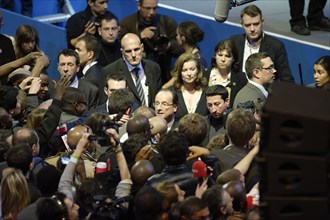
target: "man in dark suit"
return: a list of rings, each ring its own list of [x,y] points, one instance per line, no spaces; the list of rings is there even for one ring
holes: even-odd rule
[[[283,81],[294,82],[294,79],[292,75],[288,60],[287,53],[285,47],[283,43],[277,39],[268,35],[263,32],[263,19],[261,10],[255,5],[251,5],[244,8],[241,12],[241,23],[245,32],[245,34],[236,35],[231,37],[231,39],[235,44],[238,51],[238,58],[240,65],[240,69],[245,73],[245,62],[248,57],[253,53],[262,52],[267,52],[274,63],[277,73],[276,79]]]
[[[177,128],[178,121],[176,120],[175,115],[176,112],[178,107],[178,97],[175,91],[174,90],[166,89],[161,89],[156,95],[154,105],[157,116],[161,116],[162,117],[166,120],[167,124],[167,132],[176,128]]]
[[[129,33],[122,38],[121,43],[121,50],[123,57],[108,65],[102,69],[102,81],[105,81],[106,78],[110,73],[115,72],[121,73],[125,77],[128,89],[133,93],[136,102],[140,105],[145,105],[151,107],[157,92],[161,87],[161,72],[160,68],[158,64],[152,61],[148,60],[142,58],[144,47],[137,35]]]
[[[83,93],[87,102],[87,109],[95,108],[98,104],[98,100],[99,92],[97,87],[90,83],[82,79],[78,80],[77,73],[79,71],[80,65],[79,66],[80,61],[79,56],[74,50],[70,49],[64,49],[59,53],[58,58],[58,71],[60,72],[61,76],[64,75],[70,75],[71,77],[71,83],[69,87],[72,87],[80,89]],[[52,98],[54,91],[54,82],[52,81],[49,86],[51,86],[49,90]]]
[[[101,68],[98,64],[97,60],[100,52],[100,46],[98,41],[97,38],[91,35],[86,35],[80,38],[79,38],[75,46],[75,50],[78,54],[80,59],[80,70],[78,75],[79,79],[84,79],[84,80],[89,82],[97,87],[101,86]]]
[[[107,113],[108,115],[109,111],[109,97],[110,95],[114,90],[125,89],[127,88],[126,83],[126,81],[122,74],[120,74],[116,72],[111,72],[107,77],[105,81],[105,85],[99,88],[100,95],[99,98],[99,103],[100,103],[96,108],[92,109],[86,113],[89,117],[92,113],[98,112]]]
[[[269,55],[264,52],[257,53],[251,54],[248,58],[246,62],[246,73],[249,79],[248,83],[238,92],[234,101],[233,109],[237,108],[238,104],[247,102],[248,101],[252,101],[255,103],[259,103],[263,105],[268,95],[268,93],[266,89],[268,85],[274,81],[275,77],[275,72],[277,75],[277,70],[275,69],[274,64]]]
[[[160,14],[158,11],[158,0],[138,0],[137,3],[137,12],[136,12],[125,17],[120,21],[120,27],[119,40],[128,33],[133,33],[139,36],[144,45],[144,53],[146,58],[158,63],[161,67],[162,74],[161,75],[163,84],[171,78],[170,72],[172,68],[171,59],[177,57],[185,51],[177,42],[176,37],[177,22],[170,16]]]

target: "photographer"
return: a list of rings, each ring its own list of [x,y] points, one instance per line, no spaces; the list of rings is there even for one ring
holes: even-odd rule
[[[128,205],[125,202],[130,199],[125,197],[130,195],[132,183],[130,175],[125,158],[120,147],[116,145],[118,137],[118,135],[114,128],[110,128],[106,130],[109,137],[109,141],[116,155],[116,159],[118,164],[121,180],[119,184],[117,185],[115,195],[115,199],[109,200],[110,196],[108,195],[98,195],[103,192],[100,187],[95,187],[94,193],[88,194],[94,198],[84,199],[90,202],[86,203],[84,205],[81,209],[90,213],[90,218],[94,219],[98,216],[103,214],[111,216],[115,215],[120,216],[126,214],[125,210]],[[74,196],[74,190],[72,190],[74,178],[74,173],[79,159],[83,154],[91,142],[90,139],[91,134],[85,132],[78,143],[74,152],[71,156],[70,160],[63,173],[60,181],[58,190],[63,193],[69,198],[73,200]],[[85,185],[84,181],[77,191],[76,201],[78,204],[81,203],[83,198],[79,196],[81,195],[85,195],[84,190],[92,190],[85,187],[88,182],[87,180]],[[121,219],[116,217],[115,219]]]
[[[69,48],[74,49],[76,43],[78,38],[87,35],[97,35],[97,26],[99,26],[97,19],[100,16],[109,13],[113,15],[113,13],[108,10],[108,1],[102,0],[87,0],[87,4],[85,10],[78,12],[72,15],[68,20],[66,24],[67,42]]]
[[[168,16],[158,14],[158,0],[139,0],[137,6],[138,10],[137,12],[126,17],[120,22],[120,33],[119,40],[128,33],[135,33],[141,38],[145,48],[144,58],[152,60],[156,62],[160,65],[162,72],[162,79],[163,83],[167,82],[171,78],[170,73],[171,67],[171,57],[178,57],[183,52],[183,48],[179,46],[176,40],[176,32],[177,24],[175,20]]]

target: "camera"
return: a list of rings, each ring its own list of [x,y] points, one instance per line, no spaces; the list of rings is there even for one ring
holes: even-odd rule
[[[155,33],[153,40],[154,42],[155,47],[163,48],[167,48],[168,42],[169,44],[169,39],[166,34],[163,34],[156,30]]]
[[[111,145],[110,142],[109,138],[109,134],[107,133],[107,129],[111,128],[115,129],[118,134],[119,126],[115,123],[118,121],[124,116],[122,115],[124,114],[120,113],[116,115],[116,117],[112,120],[104,120],[102,123],[101,129],[97,131],[96,131],[94,135],[90,135],[88,138],[89,141],[96,141],[102,146],[107,146]]]
[[[97,195],[93,197],[93,204],[92,202],[93,209],[91,217],[93,219],[104,219],[101,217],[106,217],[106,219],[117,220],[127,219],[128,208],[127,207],[123,205],[123,203],[130,202],[133,198],[132,196],[128,196],[121,198],[110,198],[106,195]]]

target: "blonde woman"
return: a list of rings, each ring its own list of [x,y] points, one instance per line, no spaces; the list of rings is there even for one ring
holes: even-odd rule
[[[3,173],[3,177],[1,183],[1,192],[2,212],[2,216],[4,220],[9,220],[16,219],[16,215],[24,208],[29,205],[30,201],[30,197],[27,182],[21,171],[17,169],[11,167],[4,169]]]

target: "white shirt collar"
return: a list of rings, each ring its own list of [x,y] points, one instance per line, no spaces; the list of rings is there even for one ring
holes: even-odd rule
[[[79,84],[78,78],[76,75],[73,81],[70,86],[70,87],[77,88],[78,88],[78,82]]]
[[[84,67],[82,71],[83,75],[85,75],[89,68],[98,63],[96,62],[98,61],[94,61]]]
[[[249,80],[248,79],[249,83],[251,83],[252,84],[261,90],[261,92],[265,95],[266,99],[268,97],[268,93],[265,88],[261,85],[253,81]]]

